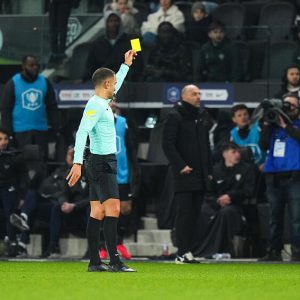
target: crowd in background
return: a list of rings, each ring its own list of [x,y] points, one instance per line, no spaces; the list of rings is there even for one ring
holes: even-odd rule
[[[295,51],[294,65],[287,66],[282,82],[282,89],[274,96],[287,104],[285,109],[279,105],[283,112],[275,121],[266,120],[265,115],[253,114],[251,119],[251,111],[246,105],[234,105],[229,115],[220,109],[218,116],[210,116],[206,110],[195,108],[190,102],[191,97],[182,92],[182,101],[176,106],[179,116],[170,114],[165,125],[169,132],[161,142],[171,165],[175,167],[174,210],[182,199],[187,199],[177,214],[182,213],[179,225],[174,221],[170,228],[176,227],[177,242],[181,257],[192,251],[195,256],[211,257],[216,252],[228,252],[234,254],[232,240],[238,236],[250,239],[253,250],[250,256],[264,256],[264,260],[282,260],[281,253],[283,245],[283,214],[286,203],[289,209],[293,260],[300,260],[300,216],[299,185],[300,157],[299,110],[300,70],[297,64],[299,57]],[[73,161],[74,150],[72,145],[77,124],[73,124],[64,135],[61,129],[62,118],[56,106],[55,95],[51,82],[40,74],[38,58],[27,54],[22,61],[22,70],[6,83],[1,103],[0,157],[1,237],[7,244],[5,255],[12,257],[26,257],[31,232],[42,231],[45,241],[42,256],[47,257],[56,257],[60,255],[59,240],[63,232],[75,231],[83,236],[88,214],[88,183],[84,175],[75,187],[68,187],[65,177]],[[137,8],[132,1],[117,0],[112,3],[103,3],[104,16],[97,37],[91,42],[80,82],[88,81],[96,68],[105,67],[117,71],[123,60],[123,55],[130,47],[130,38],[141,36],[143,50],[136,60],[129,73],[129,80],[152,82],[194,82],[237,82],[247,78],[241,67],[241,57],[235,43],[226,38],[226,26],[210,13],[216,6],[195,1],[188,12],[183,13],[171,0],[152,1],[147,18],[139,24]],[[76,7],[80,1],[54,1],[50,2],[51,42],[52,55],[49,63],[55,66],[65,59],[66,28],[72,5]],[[182,180],[183,174],[189,175],[193,170],[187,169],[175,152],[169,137],[178,134],[182,139],[179,150],[199,166],[200,181],[193,182],[191,191],[201,192],[201,197],[192,226],[199,225],[196,237],[190,235],[190,228],[184,228],[191,220],[189,213],[194,204],[187,208],[187,201],[194,202],[188,196],[182,197],[185,185],[190,190],[189,180]],[[188,129],[192,121],[201,123],[203,136],[207,133],[207,159],[201,161],[197,154],[203,150],[199,145],[189,149],[187,137],[173,130],[186,122]],[[132,190],[124,193],[134,195],[126,201],[133,201],[132,205],[124,205],[123,214],[119,230],[121,247],[124,235],[130,233],[130,214],[134,209],[134,200],[140,196],[136,185],[139,181],[139,166],[135,164],[135,178],[127,178]],[[260,239],[256,205],[267,200],[270,204],[270,244],[263,247]],[[46,164],[49,158],[49,136],[56,144],[56,151],[63,135],[64,144],[59,166]],[[134,135],[131,140],[131,162],[137,162],[136,152],[138,137]],[[205,179],[201,170],[206,163],[211,165]],[[64,14],[58,18],[57,5],[65,5]],[[103,245],[99,245],[103,258],[106,254]],[[265,112],[274,104],[259,108]],[[116,108],[116,117],[122,113]],[[131,254],[123,252],[129,259]]]

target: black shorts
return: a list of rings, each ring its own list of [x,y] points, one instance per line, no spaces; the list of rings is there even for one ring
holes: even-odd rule
[[[119,189],[120,201],[128,201],[132,200],[131,190],[130,189],[130,185],[128,184],[119,184]]]
[[[116,158],[114,154],[104,155],[90,154],[87,160],[87,175],[89,183],[89,195],[90,201],[99,201],[102,203],[110,198],[119,199],[119,191],[118,187],[116,173],[117,175],[117,163]]]

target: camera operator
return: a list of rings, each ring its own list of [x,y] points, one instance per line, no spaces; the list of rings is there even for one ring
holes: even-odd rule
[[[267,195],[270,206],[270,247],[267,254],[260,260],[267,261],[282,261],[281,252],[283,245],[284,211],[287,202],[289,212],[291,233],[292,260],[296,261],[300,261],[300,131],[299,108],[299,99],[297,95],[292,93],[287,93],[283,98],[285,109],[282,111],[289,117],[292,122],[291,124],[283,114],[278,114],[275,122],[268,122],[264,119],[259,144],[261,148],[268,151],[267,159],[264,166],[264,170],[267,188]]]

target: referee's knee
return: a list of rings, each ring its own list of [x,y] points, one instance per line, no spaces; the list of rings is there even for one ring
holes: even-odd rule
[[[103,219],[105,215],[104,209],[101,207],[91,207],[90,217],[91,215],[91,217],[99,220],[103,220]]]
[[[118,201],[107,201],[107,203],[104,203],[105,211],[105,216],[118,217],[119,217],[120,213],[120,202]]]

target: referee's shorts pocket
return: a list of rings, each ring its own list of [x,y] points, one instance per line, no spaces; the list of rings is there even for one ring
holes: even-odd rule
[[[89,179],[93,181],[98,181],[104,173],[105,174],[117,174],[117,165],[116,160],[111,160],[107,161],[102,159],[94,159],[90,157],[87,164],[87,174]]]

